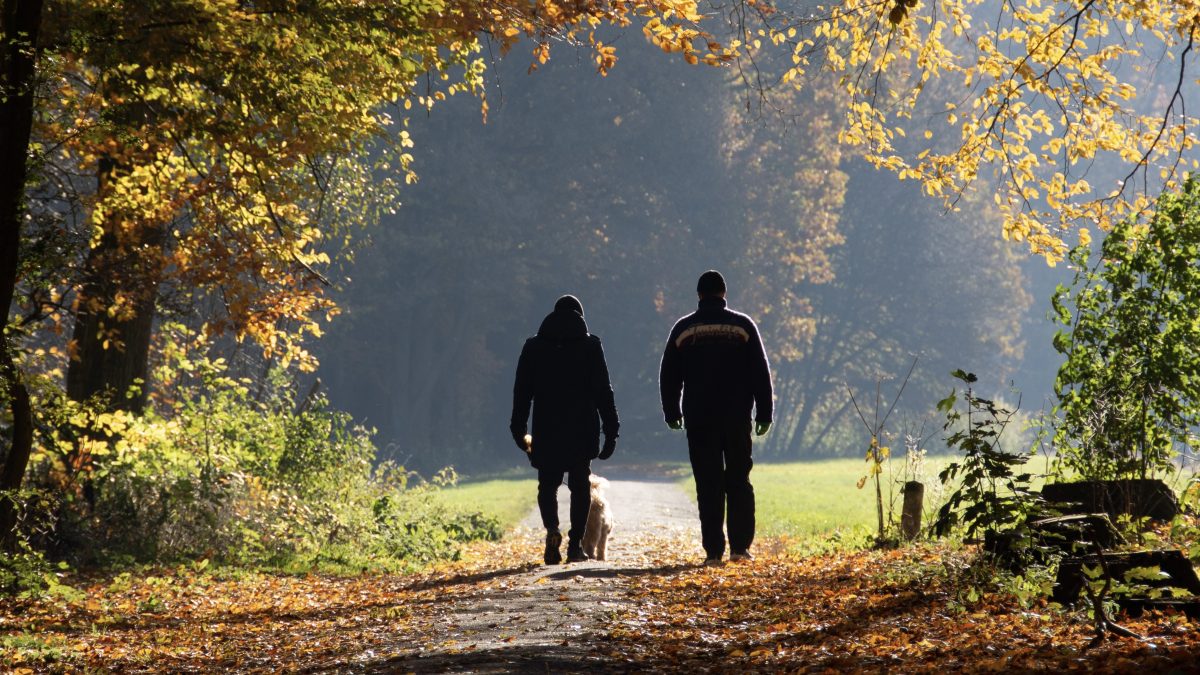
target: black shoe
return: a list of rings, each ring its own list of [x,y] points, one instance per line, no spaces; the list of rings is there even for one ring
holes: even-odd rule
[[[745,561],[752,561],[754,557],[747,548],[742,550],[734,550],[731,554],[729,560],[734,562]]]
[[[719,566],[723,565],[722,555],[707,556],[703,563],[704,566]]]
[[[567,563],[584,562],[590,559],[588,555],[583,551],[579,542],[571,542],[568,544],[567,555]]]
[[[544,557],[544,562],[548,565],[555,565],[561,563],[562,559],[559,549],[562,541],[562,535],[556,531],[547,531]]]

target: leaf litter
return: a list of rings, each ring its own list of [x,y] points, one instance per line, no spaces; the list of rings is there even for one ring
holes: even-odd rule
[[[67,579],[81,593],[69,598],[0,601],[0,663],[15,673],[95,671],[148,672],[247,672],[314,671],[361,672],[519,671],[748,672],[938,671],[1194,671],[1200,661],[1200,630],[1182,615],[1151,613],[1124,622],[1148,641],[1115,639],[1085,651],[1093,630],[1087,615],[1036,602],[1024,608],[1012,595],[986,592],[968,601],[949,570],[961,568],[969,552],[928,545],[889,551],[858,551],[799,558],[767,549],[752,562],[699,567],[698,544],[673,533],[639,533],[625,538],[610,561],[543,567],[536,533],[520,530],[502,541],[472,545],[462,561],[404,575],[296,576],[177,567],[138,575],[96,576]]]

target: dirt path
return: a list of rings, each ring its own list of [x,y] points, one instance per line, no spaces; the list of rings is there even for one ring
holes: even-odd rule
[[[473,542],[462,560],[398,574],[265,574],[242,568],[208,571],[187,565],[72,579],[72,595],[0,602],[0,672],[241,673],[493,673],[602,672],[761,673],[794,672],[1195,672],[1200,659],[1200,630],[1184,613],[1151,612],[1121,622],[1148,640],[1115,639],[1089,650],[1094,626],[1082,610],[1061,610],[1037,598],[1019,597],[1000,587],[983,587],[974,600],[963,593],[980,582],[971,568],[973,550],[955,543],[923,542],[911,547],[798,556],[785,552],[785,540],[756,544],[756,561],[703,568],[689,498],[674,483],[617,475],[604,465],[614,480],[612,499],[618,522],[612,541],[612,562],[541,566],[541,529],[522,528],[498,542]]]
[[[635,479],[632,473],[611,472],[608,495],[616,525],[609,541],[609,560],[551,566],[530,565],[496,579],[479,593],[449,598],[438,606],[431,633],[439,638],[428,647],[390,660],[377,672],[464,672],[479,673],[611,670],[621,665],[608,656],[606,618],[631,607],[625,590],[628,580],[639,575],[665,573],[679,569],[682,555],[700,560],[699,535],[694,503],[672,480]],[[535,508],[511,537],[525,540],[524,552],[540,558],[541,524]],[[560,517],[564,532],[569,521],[566,511],[567,491],[565,485],[559,493]]]
[[[666,532],[699,536],[699,526],[695,503],[672,479],[650,480],[635,477],[634,472],[627,470],[608,474],[609,484],[606,494],[616,520],[616,536],[611,538],[610,546],[627,546],[640,534],[662,534]],[[559,517],[564,536],[569,522],[569,492],[564,484],[559,493]],[[535,506],[520,526],[533,530],[542,531],[540,516]]]

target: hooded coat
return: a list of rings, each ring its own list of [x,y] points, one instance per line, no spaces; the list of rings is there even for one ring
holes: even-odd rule
[[[531,405],[533,409],[532,437],[532,464],[539,469],[565,469],[591,460],[599,455],[601,425],[606,436],[615,439],[620,427],[601,340],[589,334],[583,317],[575,311],[560,307],[545,318],[536,335],[525,342],[517,365],[510,429],[515,439],[524,436]]]

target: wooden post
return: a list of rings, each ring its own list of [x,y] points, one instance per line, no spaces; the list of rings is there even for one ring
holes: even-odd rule
[[[922,483],[915,481],[907,481],[902,490],[904,497],[901,518],[901,533],[905,540],[915,539],[921,528],[924,488]]]

